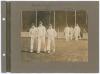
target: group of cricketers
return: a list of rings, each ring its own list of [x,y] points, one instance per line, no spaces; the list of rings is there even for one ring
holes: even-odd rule
[[[49,24],[49,27],[46,31],[45,25],[44,27],[42,21],[40,21],[39,24],[40,25],[36,28],[34,24],[32,26],[29,31],[29,33],[31,37],[30,51],[31,52],[33,52],[34,47],[34,43],[36,42],[34,42],[37,38],[37,45],[38,43],[37,48],[37,53],[41,53],[40,52],[43,48],[44,52],[46,52],[50,53],[51,51],[51,43],[53,47],[52,52],[55,52],[55,38],[57,35],[56,31],[54,30],[56,29],[53,29],[51,24]],[[46,43],[46,36],[47,38],[47,46]]]
[[[50,23],[48,28],[46,31],[45,25],[44,27],[42,20],[41,22],[40,20],[39,25],[40,26],[36,27],[35,26],[32,22],[32,26],[29,30],[29,33],[31,38],[30,43],[30,52],[33,52],[34,50],[34,44],[36,40],[37,42],[37,46],[36,50],[37,48],[37,53],[40,53],[42,49],[44,52],[50,53],[51,52],[55,52],[55,39],[57,35],[57,31],[56,33],[55,28],[54,30],[52,26]],[[72,27],[70,27],[67,25],[64,30],[64,33],[66,41],[72,40],[74,38],[76,40],[78,40],[80,36],[80,28],[77,23],[74,28]],[[51,44],[52,46],[52,51],[51,48]],[[47,40],[46,42],[46,38],[47,36]]]
[[[73,40],[77,40],[81,39],[80,32],[81,34],[81,30],[78,24],[76,24],[74,28],[71,26],[70,27],[67,25],[64,30],[64,33],[66,41],[72,40],[75,39]]]

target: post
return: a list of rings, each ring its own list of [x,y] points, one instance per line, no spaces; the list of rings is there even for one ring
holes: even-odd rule
[[[54,30],[55,28],[55,10],[54,12]]]
[[[87,24],[88,26],[88,16],[86,12],[86,28],[87,32],[89,31],[87,30],[88,28]]]
[[[51,11],[49,11],[49,25],[51,22]]]
[[[67,24],[67,12],[66,14],[66,26]]]
[[[86,26],[88,23],[88,17],[86,13]]]
[[[59,26],[58,29],[58,33],[57,38],[59,38]]]
[[[36,28],[37,26],[37,9],[36,11]]]
[[[75,11],[75,26],[76,24],[76,9]]]

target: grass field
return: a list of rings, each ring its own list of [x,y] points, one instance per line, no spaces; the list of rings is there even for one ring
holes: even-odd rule
[[[66,42],[65,39],[58,39],[60,40],[56,39],[56,52],[54,53],[49,53],[51,54],[41,52],[40,54],[27,52],[29,51],[30,39],[28,38],[25,39],[24,37],[22,40],[22,49],[23,49],[21,53],[23,54],[21,54],[22,58],[22,61],[29,62],[35,61],[38,62],[36,61],[47,62],[88,62],[88,40],[80,40],[76,41],[74,40]]]

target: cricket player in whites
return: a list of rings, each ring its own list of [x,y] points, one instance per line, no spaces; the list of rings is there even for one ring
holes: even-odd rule
[[[69,41],[69,36],[70,29],[68,25],[68,23],[64,30],[64,33],[66,41]]]
[[[47,30],[47,52],[50,53],[51,51],[51,44],[53,48],[52,47],[54,53],[55,51],[55,38],[57,35],[57,31],[56,33],[55,29],[53,29],[51,24],[50,24],[48,29]]]
[[[69,37],[71,41],[73,39],[74,29],[71,25],[70,30],[69,36],[70,35]]]
[[[78,24],[76,24],[74,28],[74,34],[75,40],[78,40],[80,37],[80,28]]]
[[[43,45],[43,49],[45,53],[46,51],[46,46],[45,41],[46,33],[46,29],[43,25],[42,21],[39,22],[38,33],[38,44],[37,53],[41,53],[40,52],[42,48]]]
[[[32,27],[30,28],[29,33],[31,38],[30,43],[30,52],[33,52],[34,47],[34,43],[36,42],[34,42],[37,37],[37,29],[33,23],[32,22]]]

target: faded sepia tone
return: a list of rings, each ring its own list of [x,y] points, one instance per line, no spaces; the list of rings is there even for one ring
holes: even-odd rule
[[[22,11],[21,20],[23,25],[21,35],[22,53],[22,61],[25,62],[39,61],[46,62],[65,62],[63,61],[68,62],[88,62],[88,21],[87,23],[88,19],[88,16],[85,10],[76,10],[72,9],[74,10],[62,11]],[[57,36],[55,40],[55,53],[46,53],[48,52],[44,53],[42,49],[41,51],[42,52],[38,54],[36,53],[37,49],[38,42],[37,42],[35,38],[34,48],[35,47],[33,50],[35,51],[32,53],[30,53],[30,47],[31,37],[29,35],[29,31],[32,26],[32,24],[33,22],[36,27],[40,26],[39,25],[39,21],[42,21],[44,26],[45,26],[46,30],[48,29],[50,23],[51,25],[52,23],[53,28],[56,30],[57,34]],[[73,26],[72,27],[74,28],[76,23],[77,24],[78,24],[81,30],[80,34],[81,38],[82,39],[76,40],[73,38],[72,40],[66,41],[64,34],[64,30],[67,24],[68,24],[69,27]],[[47,44],[47,37],[46,39],[46,46]]]
[[[99,23],[99,2],[97,1],[88,1],[84,2],[79,1],[75,2],[75,1],[53,2],[38,2],[30,1],[32,2],[16,1],[10,2],[2,1],[2,7],[1,5],[2,13],[2,17],[0,18],[7,17],[6,22],[2,21],[2,53],[0,54],[6,53],[6,56],[2,56],[2,72],[22,73],[67,73],[95,73],[99,72],[99,51],[98,37]],[[58,50],[56,49],[55,53],[48,53],[40,52],[39,54],[36,52],[37,48],[34,52],[30,53],[30,45],[31,39],[28,34],[29,30],[32,26],[32,23],[36,24],[36,20],[34,18],[36,12],[41,12],[46,16],[42,16],[40,15],[41,18],[39,18],[39,14],[41,13],[38,13],[37,23],[37,27],[39,26],[39,22],[42,17],[42,20],[43,24],[46,28],[47,29],[49,25],[49,21],[47,15],[49,16],[49,12],[51,12],[51,18],[50,22],[53,26],[54,29],[54,11],[58,13],[55,14],[57,15],[55,18],[55,29],[57,32],[59,36],[55,39],[56,48],[58,48]],[[73,25],[74,28],[75,22],[75,10],[80,13],[81,10],[83,12],[81,13],[86,13],[88,17],[87,16],[87,21],[85,18],[84,25],[86,25],[86,32],[83,40],[76,41],[73,39],[72,41],[66,42],[65,37],[62,36],[65,34],[62,34],[66,21],[65,23],[66,18],[65,14],[70,14],[66,16],[68,17],[67,22],[69,25]],[[79,26],[83,26],[82,23],[83,20],[77,16]],[[31,17],[30,13],[34,14],[34,17],[33,14]],[[61,49],[59,48],[67,48],[65,49]],[[46,18],[44,21],[44,17]],[[26,22],[26,26],[24,26],[25,24]],[[80,49],[83,48],[84,46],[84,49]],[[70,15],[74,14],[73,15],[73,16]],[[85,24],[86,22],[87,24],[87,25]],[[85,39],[89,38],[88,39],[88,40]],[[61,18],[62,16],[62,20]],[[58,45],[59,43],[59,47]],[[79,51],[78,49],[79,47]]]

